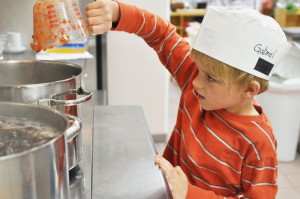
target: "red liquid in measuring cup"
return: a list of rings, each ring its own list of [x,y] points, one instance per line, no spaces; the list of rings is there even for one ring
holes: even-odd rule
[[[56,46],[63,45],[69,43],[73,39],[78,39],[90,36],[89,35],[89,32],[83,20],[81,13],[75,0],[54,0],[50,1],[44,0],[40,0],[35,3],[33,10],[34,31],[34,35],[32,37],[34,41],[31,45],[32,50],[38,52],[42,50]]]

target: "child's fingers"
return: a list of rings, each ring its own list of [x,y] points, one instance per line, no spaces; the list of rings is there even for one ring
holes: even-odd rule
[[[156,162],[162,170],[165,175],[166,176],[170,176],[172,171],[174,168],[172,164],[164,158],[160,156],[156,158]]]
[[[107,24],[101,24],[99,25],[90,26],[90,29],[92,33],[97,34],[101,34],[106,32],[112,27]]]
[[[87,10],[86,12],[86,16],[89,17],[94,17],[101,16],[101,11],[100,13],[99,9],[90,9],[92,10]]]
[[[110,30],[112,26],[112,17],[111,19],[112,12],[111,14],[105,0],[97,0],[97,1],[87,4],[86,9],[86,14],[87,18],[86,20],[89,27],[89,31],[94,34],[92,35],[102,34]]]
[[[158,166],[160,159],[159,161],[160,156],[158,155],[156,155],[154,160],[155,164],[157,164]]]
[[[103,0],[98,0],[87,4],[85,7],[86,10],[89,10],[102,8],[106,6],[105,3],[105,1]]]
[[[88,17],[87,19],[87,23],[91,26],[104,24],[108,23],[106,24],[111,24],[108,22],[110,22],[108,18],[107,20],[107,16],[99,16],[95,17]]]

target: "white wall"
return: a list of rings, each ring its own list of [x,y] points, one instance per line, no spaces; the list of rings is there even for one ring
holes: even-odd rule
[[[159,60],[155,52],[140,38],[136,36],[121,32],[109,32],[107,35],[107,69],[108,105],[138,105],[142,106],[146,119],[153,134],[167,133],[167,119],[168,97],[168,83],[169,74],[159,61]],[[146,9],[163,17],[169,20],[170,4],[169,0],[122,0],[122,2],[133,4]]]
[[[17,32],[21,32],[22,34],[22,44],[29,48],[31,41],[32,43],[33,27],[33,8],[35,1],[36,0],[0,0],[0,33],[5,33],[10,31]]]

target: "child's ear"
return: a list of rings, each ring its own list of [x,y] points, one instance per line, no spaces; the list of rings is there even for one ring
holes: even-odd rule
[[[260,85],[257,81],[253,81],[248,85],[246,86],[244,92],[243,91],[244,96],[248,98],[252,98],[258,94],[260,89]]]

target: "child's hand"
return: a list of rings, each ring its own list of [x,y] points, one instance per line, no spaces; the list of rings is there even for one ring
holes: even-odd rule
[[[93,2],[86,5],[86,12],[87,22],[92,33],[95,34],[101,34],[106,32],[110,30],[112,26],[112,22],[117,22],[119,19],[119,15],[120,15],[119,11],[119,7],[117,2],[109,0],[98,0]]]
[[[155,158],[155,163],[157,164],[164,174],[166,178],[173,197],[173,199],[185,199],[186,197],[188,186],[188,180],[185,174],[179,166],[173,167],[172,164],[162,157],[158,155]]]

